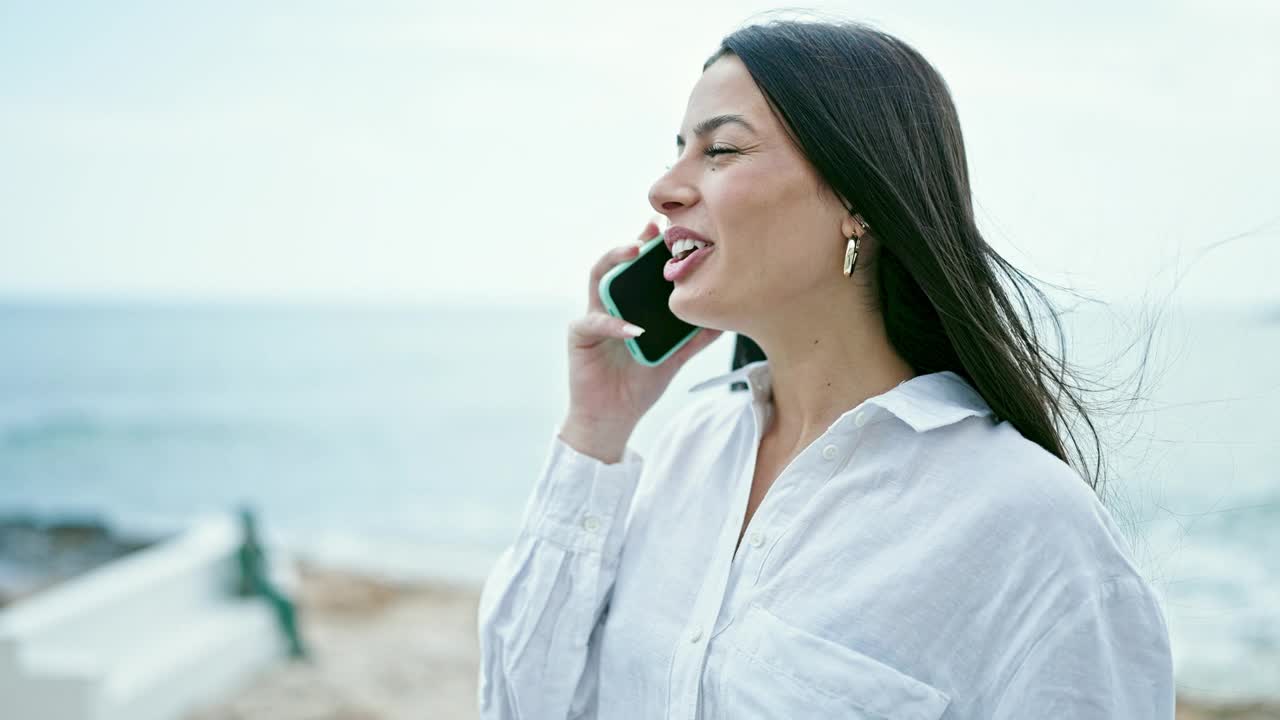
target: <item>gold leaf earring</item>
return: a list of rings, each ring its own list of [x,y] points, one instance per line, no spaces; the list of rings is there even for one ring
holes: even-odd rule
[[[854,214],[853,217],[855,223],[853,232],[849,238],[844,259],[843,270],[844,276],[850,276],[855,266],[859,247],[859,242],[861,238],[870,227],[862,218],[859,214]]]

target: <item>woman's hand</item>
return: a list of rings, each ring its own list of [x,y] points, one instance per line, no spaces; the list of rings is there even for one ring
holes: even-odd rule
[[[590,270],[587,313],[570,323],[568,337],[570,388],[569,416],[564,426],[563,437],[570,433],[583,444],[614,458],[619,458],[632,431],[643,416],[661,396],[674,376],[687,361],[721,335],[723,331],[704,328],[687,343],[660,365],[651,367],[636,362],[623,342],[631,336],[624,329],[628,323],[606,312],[598,294],[598,285],[605,274],[617,264],[635,257],[643,245],[660,233],[657,225],[650,220],[635,243],[612,249],[601,257]]]

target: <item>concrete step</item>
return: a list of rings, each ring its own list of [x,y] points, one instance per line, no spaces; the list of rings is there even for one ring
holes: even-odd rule
[[[26,599],[0,612],[0,697],[6,698],[5,720],[129,720],[177,718],[191,704],[232,689],[248,675],[285,656],[285,643],[271,607],[263,600],[235,596],[241,528],[235,515],[204,518],[176,537],[124,557]],[[287,561],[271,552],[271,574],[288,594],[297,585]]]

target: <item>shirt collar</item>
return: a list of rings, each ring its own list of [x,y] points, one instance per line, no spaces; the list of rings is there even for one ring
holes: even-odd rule
[[[993,415],[993,411],[978,392],[964,379],[952,371],[947,370],[916,376],[879,395],[870,398],[865,402],[885,409],[905,422],[919,433],[954,423],[967,417]],[[734,382],[745,382],[757,400],[770,398],[771,377],[767,359],[749,363],[732,371],[701,381],[689,388],[690,393],[711,387]]]

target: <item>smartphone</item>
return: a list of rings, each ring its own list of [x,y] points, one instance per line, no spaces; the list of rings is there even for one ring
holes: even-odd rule
[[[598,287],[599,296],[608,313],[646,329],[640,337],[624,339],[626,346],[636,361],[647,366],[658,366],[695,336],[702,328],[679,319],[669,310],[668,301],[675,284],[663,278],[663,267],[672,256],[665,243],[664,232],[643,245],[636,257],[618,264],[603,276]]]

